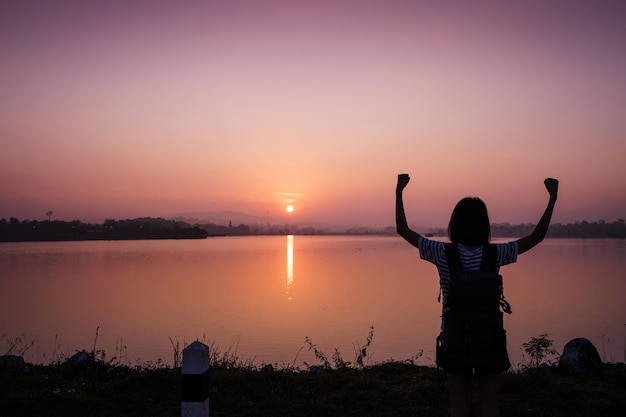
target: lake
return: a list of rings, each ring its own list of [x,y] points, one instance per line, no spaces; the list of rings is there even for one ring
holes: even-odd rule
[[[256,236],[252,237],[220,237],[198,240],[109,241],[0,243],[0,355],[17,343],[13,353],[33,344],[23,355],[28,362],[45,363],[69,357],[77,350],[105,350],[107,359],[116,356],[122,363],[131,365],[160,361],[172,365],[174,358],[174,345],[183,346],[197,340],[257,365],[268,364],[303,367],[319,363],[305,345],[306,336],[331,359],[336,347],[344,360],[354,361],[356,349],[365,343],[371,325],[375,328],[366,363],[409,359],[424,351],[416,364],[433,364],[435,339],[439,332],[441,306],[437,301],[439,289],[435,266],[419,259],[419,252],[397,236]],[[594,239],[548,239],[518,258],[518,263],[502,268],[506,296],[514,312],[505,318],[510,358],[515,367],[525,362],[522,344],[546,332],[560,353],[566,341],[582,336],[592,341],[605,361],[623,362],[626,348],[626,276],[625,271],[626,240]]]

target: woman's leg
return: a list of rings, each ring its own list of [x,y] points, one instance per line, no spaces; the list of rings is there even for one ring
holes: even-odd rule
[[[448,372],[448,387],[450,394],[450,412],[451,417],[469,417],[471,413],[471,403],[472,381],[472,376],[453,374]]]
[[[478,377],[479,387],[479,400],[482,417],[500,417],[500,402],[501,380],[501,374],[497,374],[493,375],[487,375]]]

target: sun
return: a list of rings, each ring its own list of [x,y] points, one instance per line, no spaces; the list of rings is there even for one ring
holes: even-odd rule
[[[292,205],[288,205],[287,207],[286,205],[286,210],[288,213],[292,213],[294,210],[294,206]]]

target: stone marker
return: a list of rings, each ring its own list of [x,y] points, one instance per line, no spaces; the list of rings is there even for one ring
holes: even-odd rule
[[[209,373],[209,350],[208,346],[196,340],[183,350],[182,371],[182,387],[181,391],[182,395],[181,409],[182,417],[209,417],[209,383],[208,379]]]

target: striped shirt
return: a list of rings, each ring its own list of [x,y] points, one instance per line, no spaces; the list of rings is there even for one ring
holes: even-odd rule
[[[449,279],[450,273],[447,261],[444,242],[433,240],[420,236],[418,246],[421,258],[434,264],[437,268],[440,279],[441,290],[443,297],[443,307],[445,308],[449,287]],[[466,246],[459,244],[459,252],[464,270],[479,270],[482,258],[482,246]],[[496,266],[496,272],[499,272],[499,267],[516,262],[518,253],[518,246],[516,241],[506,243],[500,243],[496,244],[497,249]]]

